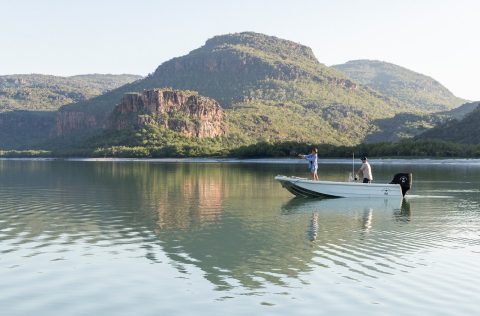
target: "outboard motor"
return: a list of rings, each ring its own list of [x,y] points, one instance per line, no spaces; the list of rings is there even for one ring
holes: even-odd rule
[[[399,174],[395,174],[393,180],[389,183],[392,184],[400,184],[402,192],[402,195],[405,196],[405,195],[409,189],[411,189],[412,184],[413,180],[413,176],[412,173],[397,173]]]

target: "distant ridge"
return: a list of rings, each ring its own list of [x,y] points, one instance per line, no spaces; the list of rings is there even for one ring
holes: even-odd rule
[[[437,81],[430,77],[391,63],[375,60],[354,60],[346,63],[332,66],[362,84],[366,85],[379,92],[385,95],[399,100],[420,110],[432,112],[445,111],[457,107],[466,101],[455,96],[446,88]]]
[[[449,111],[444,113],[446,116],[460,120],[464,118],[467,115],[477,109],[480,103],[480,102],[469,102],[471,103],[466,103],[460,106]]]
[[[419,135],[417,138],[424,139],[439,139],[454,142],[465,144],[480,144],[480,102],[476,102],[474,103],[470,103],[469,106],[476,106],[475,109],[464,116],[461,120],[454,119],[450,120]]]
[[[71,76],[67,77],[37,74],[0,75],[0,112],[15,110],[30,110],[35,111],[44,110],[51,111],[56,110],[62,105],[84,101],[130,82],[140,79],[141,76],[125,74],[118,75],[104,74],[90,74]]]

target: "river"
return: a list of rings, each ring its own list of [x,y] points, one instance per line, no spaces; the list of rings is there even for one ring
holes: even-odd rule
[[[307,165],[300,160],[261,160],[249,161],[227,160],[73,160],[0,160],[0,309],[3,315],[224,315],[467,315],[479,314],[478,294],[480,287],[480,160],[370,160],[376,183],[389,182],[396,172],[413,172],[413,186],[405,200],[351,199],[317,200],[295,198],[272,179],[278,174],[308,176]],[[345,181],[352,168],[350,160],[320,160],[319,175],[321,180]]]

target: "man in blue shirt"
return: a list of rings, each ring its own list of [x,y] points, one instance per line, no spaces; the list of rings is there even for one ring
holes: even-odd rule
[[[312,180],[314,180],[318,181],[318,177],[317,173],[318,167],[318,152],[317,148],[312,148],[311,153],[306,155],[302,155],[300,154],[299,156],[309,161],[309,172],[310,170],[312,176]]]

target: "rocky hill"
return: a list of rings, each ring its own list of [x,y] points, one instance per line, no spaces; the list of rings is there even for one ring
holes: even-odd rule
[[[58,140],[83,139],[81,146],[154,146],[158,157],[163,154],[159,147],[189,142],[190,149],[200,145],[228,148],[265,141],[294,141],[343,145],[357,144],[366,141],[392,141],[403,135],[413,136],[436,123],[428,117],[423,117],[422,109],[430,106],[436,109],[443,106],[434,103],[420,107],[414,102],[407,102],[398,96],[392,97],[354,80],[336,69],[326,66],[318,61],[310,48],[297,43],[257,33],[246,32],[217,36],[206,41],[205,45],[184,56],[166,61],[147,77],[127,84],[87,100],[62,106],[57,113],[50,134]],[[168,95],[173,98],[189,99],[195,111],[163,111],[165,104],[160,99]],[[204,104],[218,104],[219,108],[209,107],[208,115],[204,117],[196,116]],[[186,103],[175,101],[175,108],[184,107]],[[196,139],[204,138],[211,140],[191,141],[192,137]],[[400,125],[392,128],[390,121]]]
[[[0,76],[0,112],[16,110],[49,111],[57,110],[61,106],[67,104],[81,102],[109,91],[125,84],[142,78],[141,76],[131,75],[115,75],[95,74],[64,77],[48,75],[32,74],[27,75],[10,75]]]
[[[361,142],[371,128],[371,121],[379,118],[392,117],[395,113],[414,110],[371,89],[358,84],[342,73],[318,62],[310,48],[297,43],[261,34],[248,32],[218,36],[210,39],[201,47],[184,56],[172,59],[159,66],[154,73],[145,78],[86,101],[62,107],[57,118],[57,126],[62,126],[62,130],[56,132],[63,135],[85,130],[85,126],[77,125],[77,120],[86,120],[92,123],[87,129],[104,128],[112,110],[125,93],[165,87],[176,89],[197,91],[202,95],[215,99],[225,110],[226,121],[229,126],[229,135],[251,142],[262,140],[297,140],[344,144]]]
[[[374,60],[354,60],[343,64],[331,66],[343,72],[354,80],[371,88],[389,97],[398,99],[399,101],[412,106],[423,111],[435,112],[448,110],[456,107],[466,102],[464,100],[455,96],[446,88],[437,81],[429,77],[391,63]]]
[[[120,104],[115,107],[109,118],[107,129],[122,130],[130,128],[140,128],[152,124],[159,125],[165,128],[185,136],[203,138],[221,136],[225,134],[224,114],[222,109],[215,100],[194,93],[182,91],[153,89],[155,90],[145,90],[139,93],[129,93],[124,95]]]

